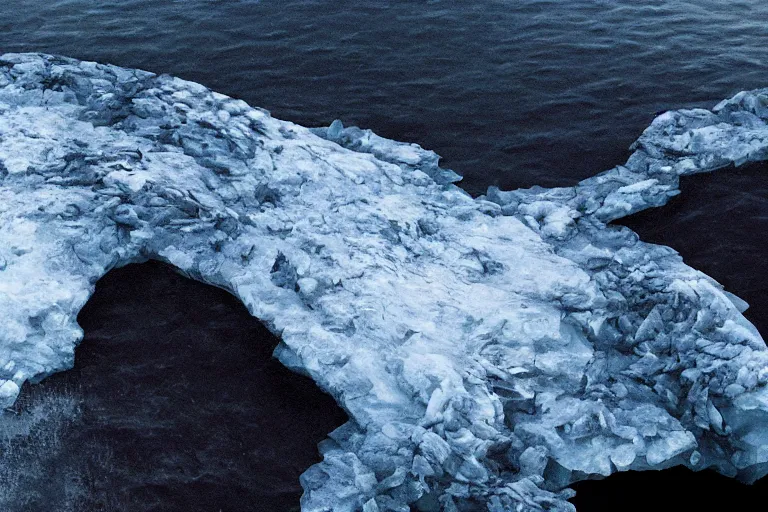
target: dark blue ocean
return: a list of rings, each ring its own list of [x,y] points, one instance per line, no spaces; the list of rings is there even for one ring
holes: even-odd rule
[[[356,0],[3,0],[0,4],[0,52],[40,51],[177,75],[270,110],[274,116],[310,126],[327,125],[337,118],[393,139],[416,142],[442,155],[444,165],[463,175],[466,191],[481,195],[490,184],[506,188],[568,185],[625,161],[630,145],[657,114],[670,108],[709,107],[741,90],[768,86],[768,2],[760,0]],[[275,342],[222,295],[153,266],[111,274],[81,316],[86,335],[74,372],[39,385],[69,390],[80,406],[76,427],[61,432],[62,454],[48,461],[43,453],[21,486],[30,497],[19,511],[65,510],[65,483],[90,467],[85,489],[92,493],[90,510],[249,510],[286,510],[298,504],[297,475],[318,457],[312,447],[345,418],[312,384],[301,383],[286,397],[285,390],[295,378],[273,366],[266,349],[253,356],[247,342],[231,341],[236,333],[270,348]],[[674,246],[692,266],[707,272],[753,305],[746,315],[768,335],[768,259],[765,255],[768,220],[768,166],[754,165],[749,168],[683,180],[683,194],[667,206],[624,221],[646,240]],[[221,363],[219,383],[230,401],[192,411],[188,396],[201,391],[196,357],[172,359],[173,343],[189,343],[191,353]],[[257,357],[266,370],[232,377],[231,362]],[[27,389],[24,408],[34,408],[45,392]],[[93,447],[90,463],[75,456],[84,444]],[[125,303],[126,294],[138,295],[144,289],[141,303]],[[193,308],[197,310],[191,328],[182,315]],[[615,495],[586,487],[582,494]],[[254,395],[281,397],[245,403]],[[231,355],[211,356],[214,347]]]

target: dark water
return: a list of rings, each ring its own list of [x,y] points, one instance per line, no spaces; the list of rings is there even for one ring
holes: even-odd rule
[[[21,421],[32,422],[32,436],[0,445],[0,510],[7,512],[143,512],[194,512],[287,511],[298,507],[301,491],[299,475],[319,459],[317,444],[348,419],[343,411],[309,379],[292,373],[270,356],[278,341],[236,298],[217,288],[194,282],[156,262],[114,270],[98,282],[96,292],[77,318],[86,334],[77,351],[75,369],[55,375],[37,386],[26,386],[17,405]],[[53,411],[43,419],[34,418],[46,410]]]
[[[768,478],[749,486],[711,471],[693,472],[681,466],[662,471],[632,472],[617,473],[604,480],[595,480],[579,482],[572,486],[578,494],[571,501],[577,508],[577,512],[612,512],[635,511],[668,512],[701,512],[746,511],[751,509],[755,503],[764,503],[768,493]]]
[[[476,195],[492,184],[507,188],[568,185],[625,160],[628,146],[660,110],[711,105],[739,91],[768,85],[768,1],[652,0],[398,0],[258,0],[5,0],[0,3],[0,51],[42,51],[178,75],[271,110],[275,116],[308,125],[328,125],[335,117],[399,140],[414,141],[443,155],[445,165],[465,175],[464,188]],[[259,384],[228,384],[230,391],[205,392],[205,382],[191,376],[201,369],[196,358],[182,360],[176,351],[139,350],[149,330],[188,325],[190,330],[166,333],[180,346],[206,339],[204,362],[226,328],[249,333],[249,320],[230,313],[218,317],[197,316],[198,303],[184,302],[187,313],[175,306],[180,297],[161,293],[152,299],[157,311],[135,315],[128,297],[153,287],[154,278],[139,273],[106,278],[114,294],[94,296],[83,317],[87,337],[102,341],[84,344],[73,379],[89,399],[75,393],[45,407],[66,419],[83,399],[106,408],[82,406],[77,421],[92,421],[90,433],[112,443],[138,435],[137,425],[164,414],[152,437],[135,443],[150,452],[135,475],[124,470],[100,485],[94,468],[95,490],[131,488],[141,504],[159,500],[182,507],[187,492],[190,500],[261,492],[270,477],[277,501],[297,492],[294,474],[311,463],[317,436],[342,419],[338,410],[307,406],[318,391],[305,383],[292,403],[281,390],[297,377],[280,373],[262,349],[249,356],[248,347],[238,344],[237,357],[220,354],[218,371],[230,364],[245,373],[241,359],[266,372],[248,377]],[[746,315],[764,332],[768,332],[768,276],[763,235],[768,227],[768,180],[765,166],[684,179],[682,195],[663,208],[624,220],[646,240],[673,246],[695,267],[707,272],[753,305]],[[580,486],[579,510],[616,510],[616,501],[646,488],[710,488],[737,493],[718,481],[665,471],[659,474],[627,475]],[[261,447],[286,443],[282,456],[262,459],[257,481],[247,479],[248,460],[229,445],[241,435],[253,442],[246,422],[269,421],[275,410],[274,423],[264,431]],[[221,475],[211,465],[200,487],[180,488],[182,479],[203,469],[196,450],[207,460],[231,460],[240,490],[221,486]],[[216,420],[216,414],[233,414],[238,433],[219,439],[216,447],[183,443],[206,439],[202,433],[178,436],[189,429],[213,430],[231,423]],[[228,395],[232,400],[191,418],[188,400],[199,392],[208,397]],[[228,308],[232,299],[213,291],[207,309]],[[163,445],[176,454],[166,461],[151,449]],[[99,430],[99,424],[127,424],[126,430]],[[140,383],[118,370],[125,363],[126,372],[140,371]],[[89,325],[89,311],[105,315]],[[116,447],[115,456],[124,463],[131,460]],[[284,433],[308,422],[316,427]],[[287,410],[305,419],[291,422]],[[659,498],[653,509],[667,511]],[[171,372],[191,372],[185,379]],[[174,463],[180,476],[171,479]],[[89,370],[95,380],[85,385]],[[236,510],[259,510],[246,505]]]

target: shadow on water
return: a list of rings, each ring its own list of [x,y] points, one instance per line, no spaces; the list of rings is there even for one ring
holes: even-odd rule
[[[687,264],[708,274],[751,305],[745,314],[765,338],[768,333],[768,258],[764,257],[768,246],[765,235],[768,231],[768,163],[760,163],[711,173],[685,177],[681,181],[682,194],[663,207],[650,209],[623,219],[618,223],[633,229],[643,241],[671,246],[680,253]],[[658,512],[688,510],[704,512],[726,510],[747,510],[750,503],[765,503],[768,498],[768,476],[750,486],[711,471],[695,472],[679,467],[661,471],[629,472],[615,474],[606,479],[580,482],[573,485],[578,495],[571,500],[580,512],[627,510],[653,510]]]
[[[18,416],[1,418],[6,427],[0,457],[0,502],[2,510],[32,512],[76,510],[145,511],[297,511],[300,497],[299,475],[319,459],[316,444],[348,419],[345,413],[309,379],[292,373],[270,356],[278,340],[235,299],[225,291],[184,278],[165,265],[155,262],[114,270],[98,282],[96,292],[77,318],[86,335],[76,352],[75,367],[24,389],[16,407]]]

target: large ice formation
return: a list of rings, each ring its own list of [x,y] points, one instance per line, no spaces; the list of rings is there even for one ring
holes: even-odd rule
[[[13,402],[23,381],[36,381],[73,365],[73,350],[83,334],[75,319],[100,277],[116,266],[149,259],[165,260],[190,277],[228,289],[283,340],[274,354],[289,367],[310,376],[345,408],[351,419],[319,446],[324,460],[304,473],[302,511],[399,511],[476,510],[503,511],[570,510],[568,483],[581,479],[682,464],[698,470],[709,467],[750,482],[768,472],[768,352],[758,332],[741,314],[747,305],[709,277],[685,265],[674,249],[642,242],[631,230],[608,222],[663,203],[678,192],[678,177],[768,158],[768,90],[741,93],[710,110],[684,110],[660,115],[640,137],[627,163],[568,188],[490,191],[476,200],[451,183],[459,177],[438,167],[438,156],[413,144],[398,143],[337,122],[328,128],[312,130],[272,118],[267,112],[175,77],[38,54],[9,54],[0,59],[0,396],[4,406]]]

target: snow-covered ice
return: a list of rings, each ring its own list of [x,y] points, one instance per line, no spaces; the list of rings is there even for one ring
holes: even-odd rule
[[[697,469],[711,468],[749,482],[768,472],[768,350],[755,328],[741,314],[747,305],[709,277],[685,265],[674,249],[641,242],[633,231],[608,222],[663,203],[678,192],[678,177],[768,158],[768,90],[745,92],[708,110],[684,110],[663,114],[640,136],[627,163],[568,188],[498,191],[474,199],[453,184],[459,176],[439,167],[435,153],[336,122],[328,128],[310,129],[272,118],[267,112],[174,77],[38,54],[6,54],[0,60],[0,402],[11,405],[25,380],[35,381],[72,366],[74,349],[83,334],[75,319],[100,277],[114,267],[154,258],[169,263],[188,276],[230,290],[282,340],[275,354],[286,366],[310,376],[348,412],[351,419],[318,447],[325,458],[302,475],[302,511],[399,511],[476,510],[503,511],[572,510],[570,482],[632,469],[658,469],[681,464]]]

